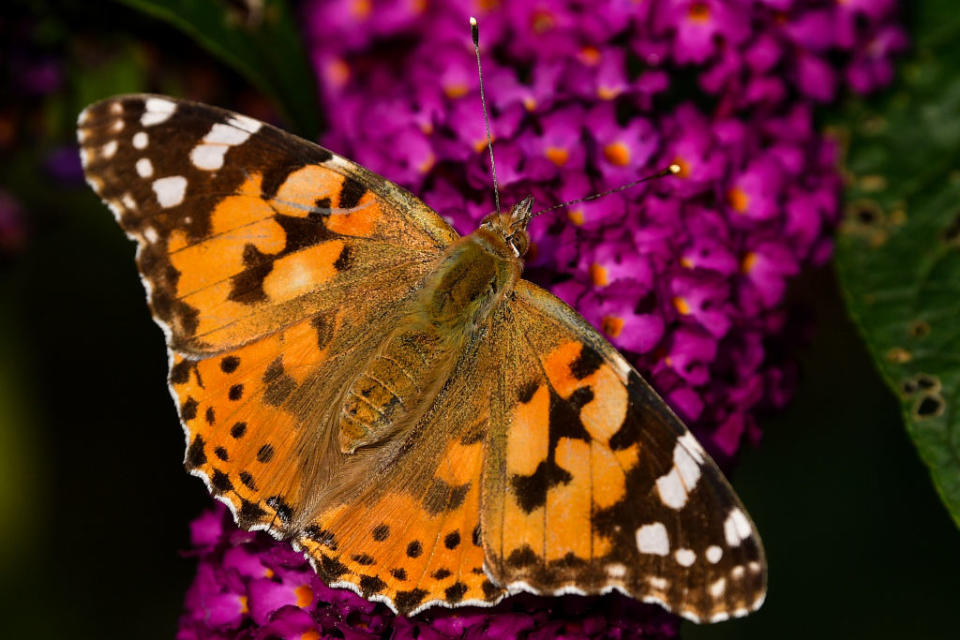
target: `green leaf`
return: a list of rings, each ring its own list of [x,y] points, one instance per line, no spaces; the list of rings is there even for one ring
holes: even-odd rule
[[[263,5],[258,11],[245,14],[238,10],[237,3],[211,0],[119,0],[127,5],[168,22],[184,32],[213,54],[243,75],[262,92],[273,100],[281,112],[302,136],[315,140],[320,128],[319,109],[315,77],[305,53],[296,21],[284,0],[264,0],[250,5]]]
[[[908,432],[929,469],[936,489],[956,523],[960,527],[960,73],[960,48],[955,44],[960,36],[960,14],[952,0],[923,0],[914,5],[913,53],[903,64],[895,88],[876,101],[853,101],[844,110],[838,131],[848,143],[845,164],[848,181],[845,218],[838,237],[836,262],[848,309],[854,318],[882,375],[899,399]]]

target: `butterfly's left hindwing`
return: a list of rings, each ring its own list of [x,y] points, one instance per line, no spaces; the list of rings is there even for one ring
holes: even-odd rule
[[[614,589],[662,605],[691,619],[705,622],[745,614],[760,606],[765,592],[765,561],[758,536],[742,505],[714,463],[677,418],[628,363],[575,312],[553,296],[526,281],[521,281],[503,315],[504,330],[496,364],[497,378],[483,476],[481,525],[488,569],[497,582],[512,591],[600,593]]]

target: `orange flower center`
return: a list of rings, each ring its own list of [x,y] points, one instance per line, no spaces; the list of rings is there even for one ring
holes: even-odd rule
[[[728,202],[733,209],[739,213],[745,213],[748,207],[750,200],[749,196],[740,187],[733,187],[728,193]]]
[[[748,252],[742,257],[740,265],[740,269],[741,273],[746,274],[750,272],[754,267],[757,261],[757,254],[753,252]]]
[[[541,9],[534,12],[531,18],[531,26],[533,31],[538,34],[541,34],[551,29],[555,26],[555,18],[551,12]]]
[[[629,164],[630,160],[630,152],[628,147],[622,142],[615,142],[605,146],[603,150],[603,154],[606,160],[612,164],[618,166],[625,166]]]
[[[586,64],[590,66],[596,65],[601,60],[601,52],[595,47],[587,45],[580,49],[580,59]]]
[[[621,92],[621,88],[612,88],[601,86],[597,90],[597,94],[600,99],[605,100],[611,100],[619,96]]]
[[[568,213],[568,218],[574,225],[579,226],[583,224],[585,220],[584,213],[582,209],[578,209],[574,210],[570,210]]]
[[[435,163],[435,156],[431,151],[428,156],[417,168],[420,173],[425,174],[431,170]]]
[[[591,279],[594,285],[599,286],[605,286],[609,283],[608,276],[608,272],[606,268],[598,264],[594,263],[590,267],[589,271]]]
[[[364,19],[368,17],[372,9],[370,0],[353,0],[350,5],[349,9],[355,18],[360,19]]]
[[[545,152],[545,157],[558,166],[564,166],[569,159],[569,153],[566,149],[558,147],[548,147]]]
[[[458,83],[455,83],[444,86],[444,92],[447,97],[451,99],[455,99],[461,97],[466,94],[469,88],[466,84]]]
[[[309,585],[301,585],[295,589],[295,594],[297,597],[297,606],[301,608],[307,607],[312,603],[314,594]]]
[[[482,138],[476,140],[473,145],[474,150],[479,153],[483,151],[487,148],[487,138]],[[492,135],[492,140],[495,141],[496,137]]]
[[[329,82],[338,87],[343,87],[348,81],[351,75],[350,68],[346,62],[339,57],[330,61],[326,67],[326,75]]]
[[[604,333],[611,337],[615,338],[619,336],[623,330],[624,322],[622,318],[615,316],[604,316],[601,321],[601,328]]]
[[[700,2],[696,2],[688,9],[688,18],[692,21],[702,23],[708,21],[710,18],[710,11],[706,3]]]
[[[687,315],[691,312],[691,308],[688,302],[684,298],[680,297],[676,297],[673,299],[673,303],[678,312],[682,315]]]

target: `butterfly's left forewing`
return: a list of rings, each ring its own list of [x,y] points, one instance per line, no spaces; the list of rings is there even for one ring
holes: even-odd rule
[[[137,260],[155,319],[166,331],[170,348],[196,357],[225,351],[270,334],[303,318],[305,311],[339,307],[373,290],[382,298],[404,294],[404,287],[382,286],[381,281],[415,283],[456,234],[434,211],[400,187],[325,149],[254,119],[207,105],[153,95],[127,95],[106,99],[83,110],[77,130],[86,177],[99,196],[111,207],[123,229],[139,244]]]
[[[547,292],[522,280],[501,318],[507,328],[500,343],[483,478],[481,526],[487,567],[495,581],[512,591],[599,593],[615,590],[661,604],[692,620],[709,621],[745,614],[760,606],[765,592],[765,560],[758,535],[742,505],[714,463],[678,419],[626,361],[573,310]]]

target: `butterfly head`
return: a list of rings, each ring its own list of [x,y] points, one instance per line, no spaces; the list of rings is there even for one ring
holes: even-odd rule
[[[518,258],[523,257],[529,248],[529,235],[526,230],[528,224],[532,216],[533,196],[528,196],[515,205],[507,212],[494,212],[487,216],[481,223],[481,227],[489,230],[501,236],[506,244],[510,247]]]

